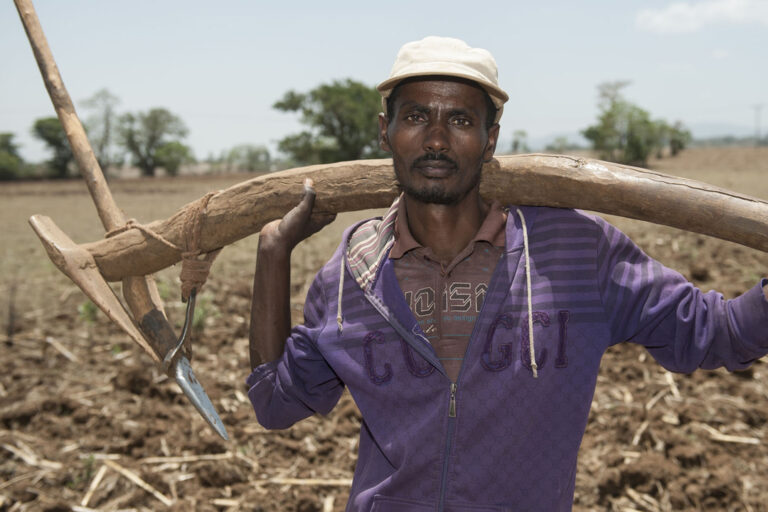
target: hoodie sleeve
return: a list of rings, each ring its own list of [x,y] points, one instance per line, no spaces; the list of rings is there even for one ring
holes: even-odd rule
[[[327,414],[336,405],[343,391],[343,384],[324,358],[317,346],[316,341],[326,320],[326,303],[318,273],[307,295],[304,311],[304,323],[293,328],[287,341],[282,356],[277,360],[257,366],[246,380],[249,389],[248,393],[259,423],[267,429],[280,429],[289,427],[298,421],[316,413]]]
[[[730,370],[742,369],[768,352],[768,304],[762,290],[765,279],[742,295],[732,300],[725,300],[721,294],[714,291],[704,293],[689,282],[681,275],[649,257],[621,232],[603,220],[597,219],[598,225],[602,231],[598,245],[598,277],[602,302],[607,315],[612,337],[611,344],[629,340],[644,345],[652,356],[668,370],[687,373],[699,368],[711,369],[723,366]]]

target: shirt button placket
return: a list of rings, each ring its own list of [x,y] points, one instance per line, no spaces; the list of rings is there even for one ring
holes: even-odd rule
[[[435,308],[435,316],[436,314],[435,322],[437,326],[437,333],[438,339],[441,339],[443,334],[443,316],[444,312],[447,308],[448,296],[448,290],[445,288],[446,282],[444,278],[445,276],[441,264],[441,270],[439,274],[435,274],[436,284],[435,290],[439,295],[439,300],[438,307]]]

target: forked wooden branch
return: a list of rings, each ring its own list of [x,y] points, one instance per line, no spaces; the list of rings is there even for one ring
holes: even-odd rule
[[[481,192],[486,199],[497,199],[504,204],[549,206],[585,209],[667,225],[724,239],[768,252],[768,202],[691,180],[671,176],[653,171],[606,162],[565,156],[531,154],[498,157],[484,167]],[[303,193],[302,182],[307,177],[313,178],[317,194],[315,209],[324,212],[343,212],[388,206],[398,193],[390,160],[362,160],[300,168],[261,176],[241,183],[218,193],[209,200],[205,217],[202,221],[200,246],[204,252],[217,249],[258,231],[266,223],[282,216],[299,201]],[[118,280],[130,275],[143,275],[155,272],[180,260],[180,253],[135,228],[110,238],[82,245],[94,258],[98,267],[107,280]],[[189,204],[167,219],[156,221],[148,225],[153,231],[177,245],[181,245],[185,217],[193,205]]]
[[[44,244],[51,258],[112,320],[117,322],[157,362],[167,354],[175,353],[176,337],[165,315],[155,282],[148,274],[126,274],[122,281],[123,294],[132,317],[125,310],[94,264],[92,255],[75,244],[47,218],[33,216],[30,222]],[[75,159],[88,187],[103,225],[109,231],[123,227],[126,219],[112,196],[59,72],[31,0],[14,0],[48,93],[68,139]],[[207,421],[223,438],[227,439],[226,431],[210,400],[194,375],[186,355],[181,355],[166,365],[169,375],[173,375],[184,393]]]
[[[14,0],[48,93],[70,144],[76,162],[92,197],[98,214],[106,230],[112,230],[125,225],[125,216],[116,204],[64,84],[31,0]],[[150,279],[139,279],[129,275],[124,285],[126,297],[135,319],[140,322],[150,312],[162,313],[162,305],[154,282]],[[162,337],[153,332],[145,332],[154,351],[153,356],[156,360],[167,352],[175,344],[174,336],[166,333],[171,329],[165,329]]]

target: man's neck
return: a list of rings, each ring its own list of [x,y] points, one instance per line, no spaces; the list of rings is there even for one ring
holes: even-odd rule
[[[404,196],[409,228],[415,240],[419,242],[422,246],[430,248],[436,258],[445,265],[449,264],[459,252],[463,250],[475,236],[483,222],[490,208],[480,197],[477,187],[456,205],[445,205],[420,202],[406,195]]]

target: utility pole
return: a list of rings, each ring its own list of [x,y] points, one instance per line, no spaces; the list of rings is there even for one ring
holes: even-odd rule
[[[755,111],[755,146],[761,146],[761,117],[762,109],[764,105],[762,104],[756,104],[752,106]]]

